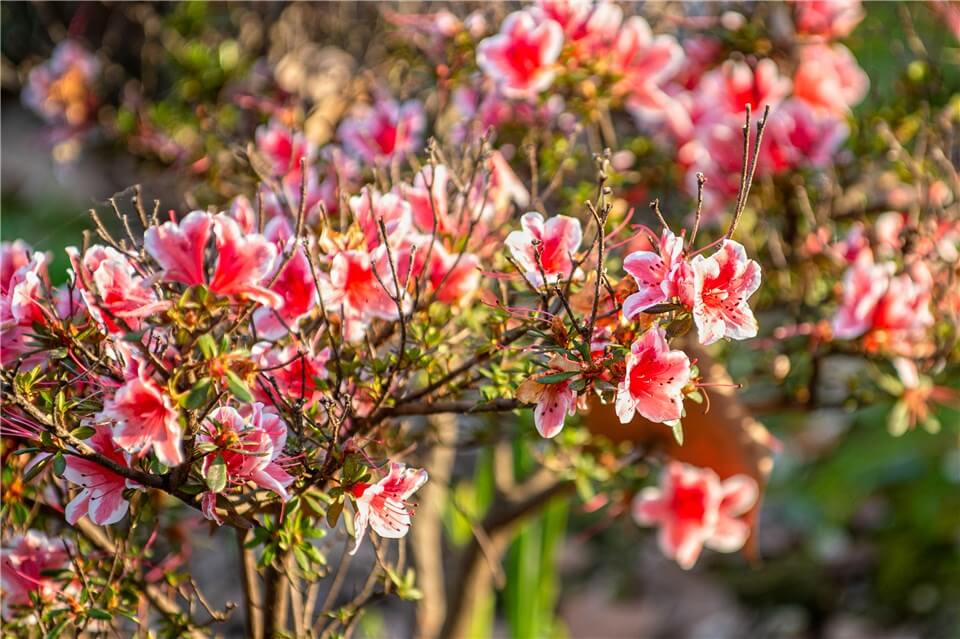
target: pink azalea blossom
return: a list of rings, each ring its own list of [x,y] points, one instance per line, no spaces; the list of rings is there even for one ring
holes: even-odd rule
[[[543,216],[537,212],[528,212],[521,217],[522,230],[514,231],[507,236],[505,243],[517,263],[528,280],[538,285],[544,284],[544,275],[548,283],[573,276],[573,255],[579,250],[582,240],[582,232],[579,219],[562,215],[554,216],[544,223]]]
[[[794,0],[795,18],[795,25],[798,33],[808,35],[821,37],[826,39],[843,38],[849,35],[864,17],[861,0]]]
[[[456,220],[451,219],[449,212],[448,192],[449,172],[445,165],[425,165],[416,175],[412,185],[402,185],[401,190],[404,199],[409,205],[414,223],[419,230],[425,233],[432,233],[435,226],[437,233],[448,234],[457,232],[459,225]]]
[[[622,9],[614,3],[608,1],[592,2],[547,0],[536,3],[533,11],[538,20],[548,19],[558,23],[562,27],[567,43],[572,46],[572,55],[575,59],[587,61],[592,56],[600,55],[606,52],[619,33],[623,18]]]
[[[179,423],[179,414],[172,399],[150,375],[147,365],[132,355],[128,355],[130,360],[124,384],[117,389],[113,396],[105,400],[102,412],[98,414],[97,419],[114,423],[113,439],[125,451],[143,456],[152,449],[160,462],[167,466],[175,466],[183,463],[184,459],[181,449],[182,432]]]
[[[627,106],[637,118],[646,123],[656,123],[675,117],[673,112],[680,110],[662,89],[662,84],[678,72],[683,62],[683,49],[674,37],[669,35],[653,35],[648,23],[641,16],[632,16],[623,25],[617,34],[611,54],[611,68],[621,78],[613,88],[615,94],[625,96]]]
[[[761,151],[759,168],[776,172],[803,167],[824,168],[833,162],[837,152],[849,135],[849,129],[844,119],[830,112],[816,111],[805,102],[792,98],[783,102],[770,116]]]
[[[283,451],[287,436],[287,426],[277,414],[265,409],[264,405],[258,402],[252,405],[250,417],[245,419],[233,407],[221,406],[210,413],[197,437],[198,442],[211,445],[217,448],[204,456],[201,472],[205,478],[209,477],[210,470],[219,458],[224,461],[228,486],[242,484],[250,480],[263,489],[274,492],[284,501],[290,499],[286,489],[294,480],[276,461]],[[202,496],[202,510],[207,519],[222,523],[215,510],[217,493],[209,490]]]
[[[92,523],[99,525],[108,525],[118,522],[126,515],[129,505],[123,494],[127,488],[139,488],[138,484],[111,470],[95,462],[68,453],[66,457],[66,466],[63,476],[68,482],[81,486],[81,490],[74,499],[67,504],[65,511],[66,520],[72,525],[85,515],[89,516]],[[93,436],[84,442],[98,453],[124,467],[129,467],[129,457],[117,444],[109,426],[105,425],[97,425]]]
[[[354,521],[355,535],[355,543],[349,554],[355,554],[363,540],[368,526],[383,538],[396,539],[406,535],[411,523],[410,508],[407,501],[428,479],[427,471],[408,468],[402,463],[391,462],[389,474],[375,484],[357,483],[350,489],[356,501],[356,512]]]
[[[85,126],[93,120],[98,102],[93,85],[100,71],[100,65],[96,57],[74,40],[63,40],[56,48],[48,61],[30,70],[21,96],[23,103],[30,108],[50,124],[60,124],[75,129]]]
[[[280,295],[283,301],[279,309],[260,307],[253,314],[254,323],[258,336],[270,340],[277,339],[287,334],[289,330],[296,330],[300,322],[304,318],[315,308],[317,300],[317,288],[308,258],[303,247],[297,246],[293,251],[291,259],[287,262],[279,276],[271,287],[272,291]],[[292,237],[288,242],[295,243]]]
[[[836,338],[853,339],[865,333],[872,325],[878,303],[887,290],[895,265],[891,262],[875,264],[869,249],[863,251],[846,272],[843,279],[843,301],[833,321],[833,332]]]
[[[422,145],[422,136],[426,120],[422,104],[414,99],[400,104],[395,100],[385,95],[378,94],[373,105],[357,105],[351,111],[349,116],[339,125],[338,134],[346,150],[367,164],[390,161],[418,151]]]
[[[324,396],[319,383],[328,377],[327,364],[332,353],[329,347],[316,351],[315,347],[304,345],[300,347],[294,343],[279,348],[262,341],[253,347],[252,352],[264,374],[268,375],[272,383],[256,384],[253,392],[259,400],[268,405],[279,398],[274,398],[275,390],[279,390],[282,399],[289,401],[303,400],[307,407],[312,406]]]
[[[355,250],[341,252],[333,257],[329,278],[329,284],[324,291],[324,303],[328,312],[341,317],[345,339],[351,342],[361,341],[372,319],[396,320],[398,316],[397,306],[390,294],[398,291],[387,258],[385,244],[370,253]]]
[[[273,268],[277,253],[276,246],[260,234],[244,233],[240,224],[227,214],[212,215],[202,211],[194,211],[183,218],[179,224],[170,221],[146,230],[144,248],[161,266],[165,280],[177,282],[192,286],[206,283],[210,291],[220,295],[251,299],[272,308],[280,308],[284,302],[281,295],[263,286],[263,281]],[[212,229],[214,237],[216,261],[212,277],[207,278],[204,267],[204,258]]]
[[[456,254],[447,252],[439,243],[435,243],[430,255],[429,274],[429,280],[438,301],[450,305],[461,305],[469,302],[480,285],[480,260],[476,255],[469,253]]]
[[[755,480],[747,475],[735,475],[722,481],[712,469],[691,466],[677,462],[671,462],[664,468],[659,487],[647,487],[634,498],[633,513],[638,524],[646,526],[659,525],[659,545],[665,556],[676,561],[686,571],[694,566],[704,546],[726,553],[733,552],[743,547],[750,534],[750,526],[741,518],[756,504],[760,491]]]
[[[301,160],[306,160],[308,164],[315,158],[316,148],[306,137],[304,133],[293,131],[279,122],[273,120],[268,124],[259,126],[255,132],[256,149],[269,164],[272,176],[279,178],[285,178],[293,182],[299,187],[301,173],[300,168]]]
[[[693,277],[693,317],[698,330],[700,342],[705,345],[711,344],[725,337],[740,340],[756,336],[758,328],[756,320],[748,304],[748,299],[760,287],[761,273],[759,263],[747,258],[745,248],[736,241],[724,240],[719,250],[708,259],[698,254],[691,262]]]
[[[793,86],[794,97],[805,102],[814,108],[827,111],[842,116],[848,113],[850,108],[864,99],[869,87],[869,79],[849,49],[840,44],[827,45],[811,44],[800,48],[800,60],[794,75]]]
[[[2,615],[4,619],[14,619],[18,608],[34,609],[34,603],[30,596],[37,596],[41,602],[50,602],[55,600],[59,592],[63,591],[64,583],[45,573],[61,570],[69,570],[72,565],[71,554],[75,554],[74,545],[67,539],[50,539],[42,532],[35,530],[29,530],[23,535],[6,536],[0,549],[0,590],[2,594]]]
[[[75,282],[90,315],[112,333],[139,330],[142,319],[152,316],[167,309],[170,305],[169,301],[160,300],[148,281],[138,273],[128,258],[113,248],[94,245],[81,257],[77,248],[68,247],[67,252],[72,262]]]
[[[624,318],[631,318],[653,305],[660,304],[680,295],[685,285],[684,241],[682,236],[677,236],[665,229],[662,234],[658,253],[650,251],[638,251],[628,254],[623,261],[623,269],[634,277],[639,290],[625,299],[623,305]]]
[[[393,192],[382,194],[370,186],[365,186],[359,194],[349,199],[349,207],[363,233],[367,249],[372,250],[381,244],[382,235],[378,222],[383,221],[388,242],[392,248],[405,241],[412,224],[411,205],[398,194]]]
[[[559,24],[547,18],[538,19],[531,11],[520,11],[509,14],[503,22],[499,33],[481,41],[477,48],[477,65],[494,81],[505,96],[513,98],[532,98],[543,92],[552,84],[555,74],[554,68],[563,44],[563,31]]]
[[[651,421],[664,423],[673,422],[681,418],[683,409],[683,389],[689,383],[691,374],[689,358],[683,351],[670,349],[662,328],[654,326],[633,343],[631,351],[626,360],[627,367],[625,377],[618,387],[615,408],[621,423],[630,423],[636,413]]]

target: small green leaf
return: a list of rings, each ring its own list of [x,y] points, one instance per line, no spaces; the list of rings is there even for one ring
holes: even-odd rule
[[[76,438],[81,440],[85,440],[93,436],[96,432],[94,428],[89,426],[81,426],[71,431],[71,435]]]
[[[338,501],[331,504],[328,508],[326,514],[326,518],[328,525],[332,528],[336,527],[344,506],[344,501]]]
[[[901,436],[909,429],[909,422],[908,407],[905,401],[902,400],[895,403],[888,416],[887,425],[889,433],[893,436]]]
[[[224,458],[219,453],[206,471],[205,482],[211,491],[217,493],[221,492],[226,488],[227,480],[227,470]]]
[[[107,621],[112,620],[113,617],[111,613],[105,610],[98,608],[90,608],[88,611],[88,615],[92,618],[100,620],[105,620]]]
[[[57,477],[62,477],[66,469],[66,460],[62,452],[59,452],[54,455],[53,460],[53,471]]]
[[[218,355],[218,347],[216,342],[212,336],[208,333],[203,333],[197,340],[197,345],[206,359],[212,359]]]
[[[206,402],[213,380],[209,377],[204,377],[197,381],[188,393],[180,399],[180,403],[183,408],[194,410],[199,408]]]
[[[253,397],[245,382],[237,375],[232,371],[227,371],[226,375],[228,388],[235,398],[244,403],[249,403],[253,401]]]
[[[684,441],[684,435],[682,426],[681,422],[678,420],[671,424],[667,424],[671,427],[674,437],[678,444],[682,446]]]
[[[648,308],[643,311],[646,314],[661,314],[681,309],[683,307],[677,304],[671,303],[665,303],[661,304],[657,304]]]
[[[565,371],[546,375],[536,378],[536,381],[541,384],[554,384],[571,378],[579,374],[579,371]]]

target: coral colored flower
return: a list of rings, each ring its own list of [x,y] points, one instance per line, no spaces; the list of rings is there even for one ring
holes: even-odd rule
[[[106,525],[118,522],[127,514],[128,503],[123,494],[127,488],[139,488],[138,484],[111,470],[95,462],[73,455],[67,455],[63,477],[69,482],[81,486],[81,490],[73,500],[66,506],[65,513],[66,520],[72,525],[85,515],[90,517],[91,522],[98,525]],[[93,436],[85,442],[98,453],[124,467],[129,467],[129,457],[117,445],[108,425],[97,425]]]
[[[10,364],[20,356],[32,350],[28,335],[33,331],[33,323],[45,325],[50,321],[42,303],[49,285],[49,279],[46,266],[47,256],[43,253],[33,253],[30,259],[22,260],[21,250],[27,251],[26,245],[21,243],[15,248],[5,242],[4,251],[3,278],[0,282],[0,348],[2,352],[0,359],[4,365]]]
[[[530,11],[520,11],[509,14],[503,22],[499,33],[481,41],[477,48],[477,65],[495,81],[504,95],[513,98],[532,98],[544,91],[552,84],[555,74],[554,67],[563,45],[563,30],[557,22],[544,18],[538,19]]]
[[[354,342],[361,340],[371,320],[376,319],[396,320],[398,316],[397,306],[390,294],[398,291],[385,252],[386,247],[382,245],[370,253],[359,251],[343,251],[333,257],[329,278],[329,285],[323,290],[325,307],[330,314],[341,315],[345,339]]]
[[[301,174],[300,165],[302,160],[306,160],[308,164],[313,160],[316,153],[316,148],[306,137],[304,133],[293,131],[277,121],[272,121],[268,124],[259,126],[255,132],[256,149],[269,164],[272,177],[285,178],[296,183],[298,189]]]
[[[622,424],[630,423],[636,413],[651,421],[665,423],[680,420],[683,408],[683,389],[690,381],[690,361],[683,351],[670,349],[662,328],[654,326],[632,344],[631,351],[626,360],[627,367],[624,379],[620,382],[616,398],[615,409]]]
[[[485,195],[489,204],[492,208],[490,214],[494,217],[501,215],[509,211],[512,203],[521,208],[527,206],[530,199],[530,194],[522,182],[499,151],[494,151],[489,156],[487,167],[489,174],[485,184]],[[483,190],[478,183],[478,192]],[[467,207],[472,211],[474,207]]]
[[[0,550],[0,590],[2,594],[2,617],[9,620],[16,616],[15,608],[34,609],[33,595],[43,602],[53,601],[59,592],[63,590],[63,583],[48,574],[52,572],[70,569],[72,564],[71,554],[75,552],[71,541],[64,539],[48,539],[44,533],[34,530],[29,530],[23,535],[6,536]]]
[[[761,151],[758,170],[768,170],[775,172],[804,167],[823,168],[832,163],[837,152],[849,135],[849,129],[844,119],[830,112],[817,111],[805,102],[791,98],[783,102],[770,116]]]
[[[392,248],[405,241],[412,224],[411,205],[399,195],[393,192],[382,194],[372,187],[366,185],[359,194],[349,199],[349,207],[364,235],[367,250],[372,250],[381,244],[382,237],[379,222],[383,222],[388,242]]]
[[[316,348],[305,345],[298,348],[297,344],[289,344],[283,347],[271,347],[270,343],[262,342],[254,346],[252,353],[257,360],[263,374],[269,378],[271,383],[256,384],[254,388],[255,396],[261,401],[268,405],[279,399],[294,402],[302,399],[307,407],[313,406],[323,395],[319,383],[328,377],[327,364],[332,353],[329,346],[316,352]],[[274,397],[276,389],[280,392],[281,398]]]
[[[639,290],[625,299],[623,305],[624,318],[631,318],[653,305],[660,304],[680,295],[685,285],[684,278],[684,249],[682,236],[677,236],[665,229],[662,234],[658,253],[650,251],[638,251],[628,254],[623,261],[624,270],[634,277]]]
[[[659,525],[659,545],[665,556],[676,561],[685,570],[693,567],[705,545],[720,552],[733,552],[741,548],[749,537],[750,527],[741,517],[758,501],[759,489],[755,480],[745,475],[736,475],[722,481],[712,469],[700,468],[672,461],[663,471],[659,488],[647,487],[634,498],[632,510],[638,524],[646,526]]]
[[[263,281],[273,268],[277,253],[276,246],[260,234],[244,232],[240,224],[228,214],[211,215],[202,211],[194,211],[184,217],[179,224],[168,222],[146,230],[144,246],[146,250],[160,265],[163,271],[164,279],[192,286],[206,283],[210,291],[220,295],[247,298],[273,308],[280,308],[284,302],[281,296],[263,286]],[[207,279],[204,269],[204,258],[212,229],[214,235],[216,260],[212,277]]]
[[[145,278],[138,273],[128,258],[113,248],[94,245],[81,257],[77,248],[67,247],[67,253],[71,260],[76,284],[91,316],[111,333],[139,330],[143,318],[152,316],[167,309],[172,304],[168,301],[159,300],[156,293]]]
[[[611,54],[611,69],[621,78],[612,89],[615,94],[625,96],[627,105],[631,112],[643,122],[659,122],[674,116],[670,112],[677,109],[673,101],[661,88],[664,82],[674,76],[679,70],[683,62],[683,49],[674,37],[667,35],[653,35],[647,22],[641,16],[633,16],[625,22],[616,37]]]
[[[798,33],[807,35],[820,36],[826,39],[843,38],[850,34],[865,15],[860,0],[795,0],[795,25]]]
[[[279,309],[260,307],[253,314],[254,323],[258,336],[269,340],[278,339],[292,330],[296,330],[301,320],[315,308],[317,300],[317,287],[308,258],[303,247],[297,246],[293,251],[292,256],[283,268],[279,276],[270,288],[284,300]],[[295,239],[290,238],[289,243],[295,243]]]
[[[811,44],[800,48],[800,59],[793,79],[793,96],[813,107],[842,116],[848,113],[850,108],[864,99],[869,87],[869,79],[849,49],[840,44],[827,45]]]
[[[43,64],[31,69],[22,93],[22,102],[49,123],[64,125],[74,129],[87,125],[92,121],[97,105],[93,84],[101,68],[97,58],[75,41],[65,40],[57,46],[51,58]]]
[[[539,381],[542,377],[560,372],[574,372],[579,368],[576,364],[561,357],[554,357],[550,363],[550,369],[546,374],[529,378],[520,384],[516,391],[516,398],[526,403],[537,404],[534,413],[534,423],[540,435],[546,438],[554,438],[563,428],[566,416],[575,416],[577,407],[577,394],[570,386],[572,378],[562,380],[555,383],[543,383]]]
[[[150,375],[146,364],[129,354],[130,361],[125,383],[117,389],[113,396],[104,401],[103,410],[96,416],[99,421],[108,421],[114,424],[113,439],[125,451],[142,456],[152,449],[160,462],[167,466],[175,466],[183,463],[184,459],[181,449],[181,431],[178,412],[173,401]]]
[[[742,245],[732,240],[724,240],[719,250],[708,259],[699,254],[690,262],[693,275],[693,317],[698,330],[700,342],[705,345],[711,344],[725,337],[740,340],[756,336],[758,328],[756,320],[748,304],[749,297],[760,287],[761,271],[758,263],[746,257],[746,251]]]
[[[341,124],[338,130],[338,134],[346,150],[359,159],[368,164],[379,162],[388,162],[419,150],[422,145],[422,135],[426,121],[422,104],[414,99],[400,104],[395,100],[385,95],[377,94],[373,105],[359,105],[354,107],[349,115]]]
[[[287,437],[287,426],[278,415],[265,409],[263,403],[253,403],[251,416],[245,420],[233,407],[221,406],[210,413],[197,437],[197,441],[217,447],[204,456],[201,472],[209,480],[211,469],[221,458],[225,467],[227,487],[251,481],[262,488],[274,492],[284,501],[290,499],[286,489],[294,480],[276,461],[282,453]],[[217,492],[209,491],[202,496],[202,512],[208,519],[222,523],[215,510]]]
[[[452,305],[464,304],[470,301],[480,284],[480,261],[476,255],[465,252],[461,254],[449,253],[437,242],[430,255],[430,261],[428,275],[430,283],[435,292],[437,301]]]
[[[454,233],[458,231],[457,221],[450,219],[449,212],[448,193],[449,171],[443,164],[424,166],[416,175],[412,185],[402,185],[401,190],[404,199],[410,207],[413,220],[418,229],[425,233],[432,233],[436,226],[437,233],[444,234]]]
[[[542,215],[537,212],[528,212],[521,217],[522,230],[514,231],[507,236],[505,243],[514,259],[523,270],[526,278],[537,285],[544,284],[544,275],[548,282],[555,282],[559,279],[571,277],[573,273],[573,255],[578,251],[582,241],[581,221],[572,217],[561,215],[554,216],[545,223]]]
[[[355,554],[361,543],[369,526],[381,537],[395,539],[405,536],[409,529],[411,521],[409,506],[407,501],[428,479],[427,471],[408,468],[402,463],[391,462],[389,474],[375,484],[356,483],[351,490],[356,502],[356,512],[354,521],[355,535],[355,544],[349,554]]]

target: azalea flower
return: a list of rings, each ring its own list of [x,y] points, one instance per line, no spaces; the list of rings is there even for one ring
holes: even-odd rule
[[[813,44],[800,47],[800,60],[794,75],[793,86],[794,97],[805,102],[815,108],[843,116],[866,96],[869,86],[869,79],[849,49],[840,44],[826,45]]]
[[[316,148],[306,137],[304,133],[293,131],[276,120],[271,120],[269,124],[259,126],[255,133],[256,149],[269,164],[272,177],[284,178],[293,183],[298,189],[301,176],[300,166],[302,160],[306,160],[308,164],[313,161],[316,154]]]
[[[427,471],[408,468],[402,463],[391,462],[389,474],[378,482],[373,484],[359,482],[350,489],[355,501],[356,512],[354,521],[355,543],[349,554],[355,554],[361,543],[369,526],[381,537],[393,539],[401,538],[407,534],[411,521],[408,500],[428,479]]]
[[[761,280],[760,265],[755,261],[747,258],[745,248],[736,241],[724,240],[719,250],[708,259],[699,254],[690,262],[693,275],[693,317],[698,330],[700,342],[705,345],[711,344],[725,337],[740,340],[756,336],[758,329],[757,323],[747,299],[759,288]]]
[[[179,223],[169,222],[149,228],[145,233],[144,248],[161,266],[165,280],[182,283],[191,286],[206,284],[211,292],[221,295],[247,298],[273,308],[280,308],[284,302],[282,296],[264,287],[262,282],[274,266],[277,255],[276,246],[260,234],[244,233],[239,223],[227,214],[212,215],[202,211],[193,211]],[[204,268],[204,257],[212,229],[215,241],[216,259],[213,275],[208,281]]]
[[[802,167],[823,168],[833,162],[835,155],[849,135],[849,128],[844,119],[829,111],[815,110],[806,102],[791,98],[784,101],[770,116],[762,145],[758,167],[775,172]]]
[[[126,515],[129,505],[124,496],[124,491],[129,488],[140,488],[137,483],[91,460],[69,454],[66,457],[66,465],[63,476],[68,482],[81,486],[81,490],[74,499],[67,504],[65,511],[66,521],[72,525],[85,515],[89,516],[92,523],[99,525],[108,525],[118,522]],[[96,425],[94,433],[85,443],[98,453],[124,467],[129,467],[129,457],[116,443],[108,425]]]
[[[233,407],[221,406],[210,413],[197,437],[197,442],[215,447],[203,457],[201,471],[208,484],[211,479],[211,468],[223,461],[226,483],[222,489],[205,492],[201,500],[203,514],[209,519],[223,524],[216,512],[216,497],[228,486],[251,481],[266,490],[274,492],[284,501],[290,499],[286,489],[294,480],[276,461],[282,453],[287,437],[287,426],[278,415],[265,409],[263,404],[257,402],[252,405],[250,418],[246,419]]]
[[[875,264],[869,249],[861,253],[843,277],[843,301],[833,321],[833,332],[836,338],[852,339],[860,336],[872,327],[878,303],[887,290],[895,265],[891,262]]]
[[[325,307],[330,313],[341,314],[345,338],[352,343],[361,340],[371,320],[376,319],[394,320],[398,318],[398,307],[384,286],[390,287],[391,292],[398,292],[389,264],[385,246],[381,245],[371,253],[353,250],[340,252],[333,257],[329,278],[329,285],[323,289]]]
[[[372,187],[366,185],[359,194],[349,199],[349,206],[364,236],[366,248],[371,251],[381,244],[382,235],[378,223],[383,222],[388,243],[391,247],[395,247],[405,241],[412,225],[411,205],[398,194],[393,192],[382,194]]]
[[[674,117],[672,111],[679,111],[674,102],[662,89],[662,85],[679,71],[684,59],[683,49],[674,37],[667,35],[654,36],[646,20],[639,16],[631,16],[617,32],[611,55],[611,68],[621,78],[612,89],[615,94],[625,96],[628,109],[643,123],[655,123]]]
[[[100,64],[96,57],[74,40],[65,40],[59,43],[48,61],[30,70],[21,96],[22,102],[50,124],[62,124],[74,129],[84,126],[92,121],[98,102],[93,85],[100,71]]]
[[[669,423],[680,419],[683,411],[683,390],[690,380],[690,361],[683,351],[670,349],[663,329],[657,326],[650,329],[632,344],[630,353],[626,359],[626,373],[617,390],[615,409],[621,423],[625,424],[632,421],[636,413],[653,422]]]
[[[110,397],[104,401],[103,409],[97,416],[98,420],[114,423],[113,440],[126,451],[142,456],[152,449],[159,461],[167,466],[176,466],[184,462],[181,446],[182,433],[179,423],[179,414],[172,399],[150,375],[146,364],[132,354],[128,354],[129,360],[125,383]]]
[[[682,236],[677,236],[664,228],[659,245],[659,253],[648,251],[636,251],[629,254],[624,258],[623,269],[634,278],[639,290],[625,299],[623,305],[624,318],[630,319],[646,309],[681,295],[685,284],[684,240]]]
[[[418,151],[422,145],[422,136],[426,120],[422,104],[414,99],[401,104],[386,95],[377,94],[373,105],[357,105],[351,110],[350,114],[340,125],[338,133],[346,151],[368,164],[390,161]]]
[[[551,359],[549,373],[529,378],[521,383],[516,390],[516,398],[526,403],[536,404],[534,415],[534,423],[540,435],[546,438],[554,438],[563,428],[566,416],[575,416],[577,407],[577,393],[570,387],[571,377],[554,383],[545,383],[538,381],[546,375],[578,371],[579,367],[575,363],[558,356]]]
[[[692,466],[672,461],[664,468],[659,487],[647,487],[634,498],[632,510],[637,523],[644,526],[659,525],[659,546],[666,557],[676,561],[686,571],[694,566],[704,546],[727,553],[741,549],[750,534],[750,527],[741,517],[755,505],[759,496],[759,489],[755,479],[745,475],[736,475],[721,481],[714,470]]]
[[[849,35],[864,17],[861,0],[794,0],[795,24],[798,33],[807,35],[818,36],[826,39],[843,38]]]
[[[258,336],[268,340],[277,339],[296,329],[301,321],[316,307],[317,297],[317,287],[308,258],[303,247],[292,248],[296,241],[291,237],[289,250],[293,251],[291,257],[270,289],[281,297],[283,301],[279,309],[260,307],[253,314],[254,323]]]
[[[0,361],[4,365],[9,365],[18,358],[31,350],[29,334],[33,332],[33,323],[44,325],[50,322],[41,303],[45,296],[49,281],[46,264],[48,260],[46,253],[30,253],[28,245],[18,241],[14,244],[4,243],[2,255],[2,276],[0,282]],[[31,365],[36,357],[29,357]]]
[[[547,282],[554,282],[573,275],[573,255],[578,251],[582,241],[581,221],[572,217],[561,215],[554,216],[545,223],[542,215],[537,212],[528,212],[521,217],[521,224],[524,230],[510,232],[505,241],[514,259],[523,271],[526,278],[538,286],[544,284],[544,275]]]
[[[404,199],[410,208],[413,221],[419,230],[425,233],[432,233],[435,227],[438,234],[447,234],[457,232],[459,224],[450,218],[447,192],[449,179],[449,171],[443,164],[424,166],[416,175],[412,185],[402,185],[401,190]]]
[[[274,347],[266,342],[261,342],[253,347],[252,352],[260,367],[269,377],[272,383],[256,385],[254,392],[258,399],[266,404],[271,403],[274,384],[286,401],[303,399],[307,408],[313,405],[324,395],[317,384],[328,377],[326,365],[331,355],[331,349],[326,347],[316,352],[314,347],[304,346],[298,349],[297,344],[291,344],[281,347]]]
[[[93,245],[81,256],[75,246],[66,249],[72,263],[75,283],[91,316],[111,333],[139,330],[142,320],[165,310],[170,306],[171,302],[159,299],[147,280],[138,273],[128,258],[111,247]]]
[[[477,65],[494,80],[504,95],[513,98],[534,98],[552,84],[555,74],[554,68],[563,44],[563,31],[559,24],[548,19],[538,20],[530,11],[520,11],[509,14],[501,25],[499,34],[482,40],[477,47]]]
[[[64,586],[62,582],[49,575],[53,572],[70,569],[72,564],[71,554],[75,552],[71,541],[64,539],[50,539],[42,532],[35,530],[28,530],[25,534],[8,536],[0,548],[0,590],[2,590],[2,617],[9,620],[16,616],[15,608],[34,608],[33,595],[43,602],[53,601]]]
[[[435,243],[431,252],[428,276],[431,287],[435,290],[436,300],[449,305],[464,304],[470,301],[480,284],[480,260],[475,254],[465,252],[461,254],[449,253],[439,243]],[[423,251],[430,251],[427,247]]]

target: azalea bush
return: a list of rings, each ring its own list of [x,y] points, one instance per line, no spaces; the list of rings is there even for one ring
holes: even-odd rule
[[[72,36],[23,73],[22,101],[48,124],[56,161],[79,162],[97,146],[131,153],[146,170],[173,175],[180,192],[154,194],[133,186],[90,210],[91,228],[61,255],[5,240],[2,253],[3,617],[11,631],[26,633],[139,632],[203,636],[242,612],[248,636],[350,636],[368,608],[389,596],[417,602],[417,635],[456,637],[489,634],[482,621],[494,585],[513,588],[498,566],[522,554],[526,521],[547,523],[572,494],[607,529],[623,520],[653,528],[660,552],[686,570],[713,552],[761,554],[756,518],[776,456],[803,451],[802,431],[783,427],[775,438],[762,424],[840,406],[852,411],[880,407],[885,427],[871,437],[923,434],[956,444],[960,233],[956,97],[917,34],[906,82],[915,90],[897,106],[855,119],[851,114],[870,91],[870,78],[844,43],[864,16],[859,2],[764,4],[744,13],[686,15],[693,7],[666,5],[647,15],[612,3],[542,3],[508,12],[505,7],[368,9],[383,18],[383,40],[364,75],[351,82],[355,59],[319,50],[308,28],[326,9],[289,7],[278,17],[253,7],[213,21],[196,5],[127,15],[144,33],[113,59]],[[223,606],[211,603],[187,566],[189,527],[235,536],[239,597]],[[168,44],[163,82],[133,73],[125,55],[154,60],[158,40]],[[517,636],[545,631],[514,610],[510,625]],[[53,260],[67,260],[69,276],[62,284],[49,275]],[[250,25],[284,35],[274,45]],[[348,37],[334,25],[323,27],[330,40]],[[90,16],[77,10],[74,35]],[[944,519],[942,543],[957,529]],[[955,9],[934,7],[955,22]]]

